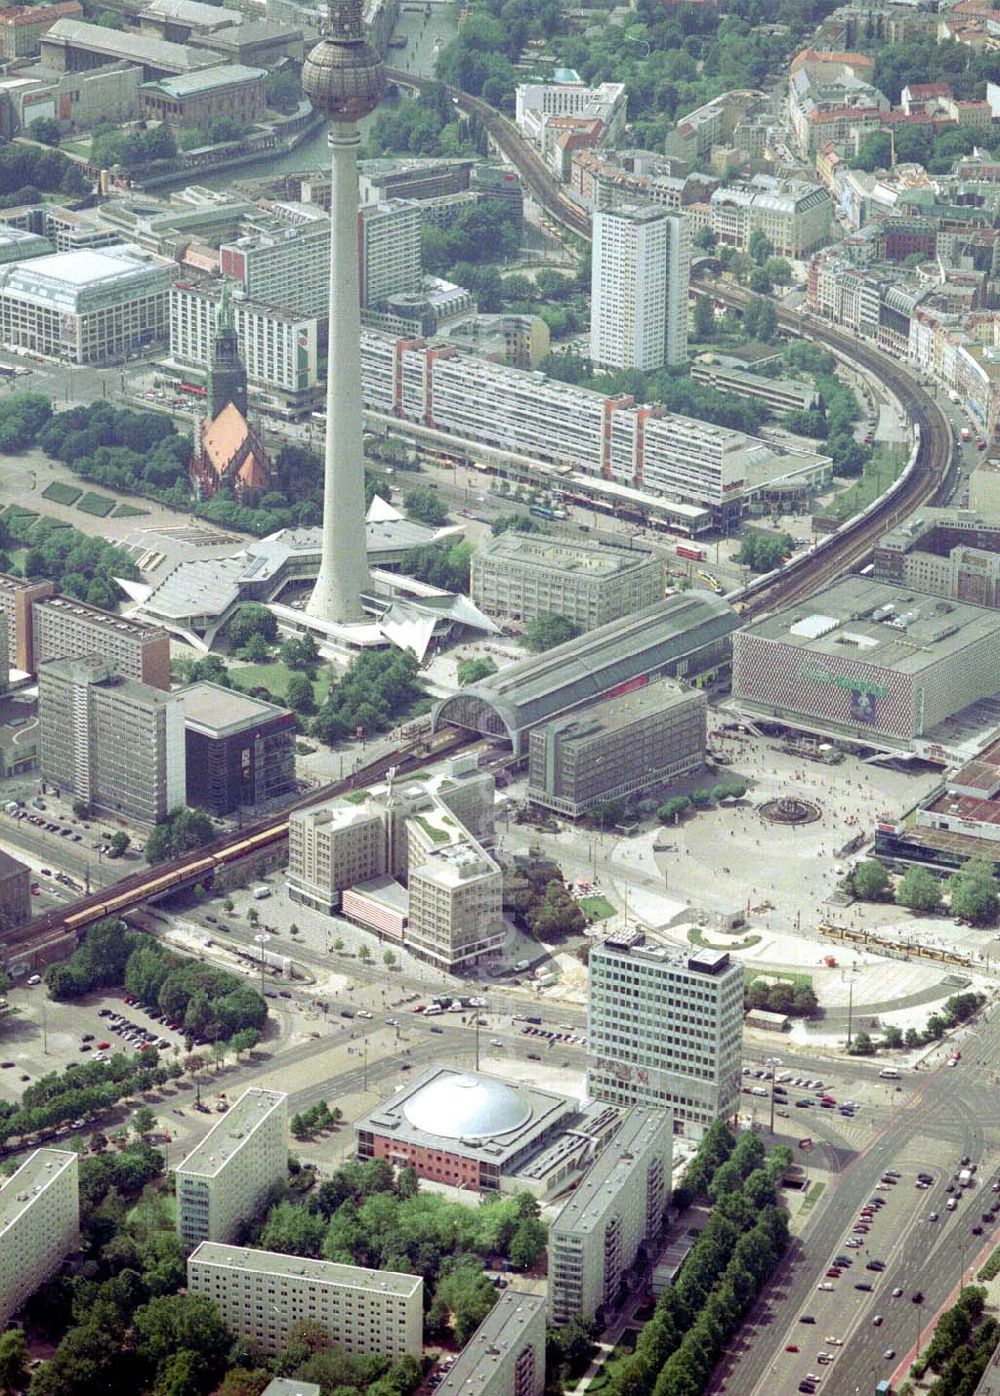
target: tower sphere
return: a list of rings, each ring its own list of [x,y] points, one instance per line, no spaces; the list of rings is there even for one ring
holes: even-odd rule
[[[328,33],[307,55],[302,72],[302,88],[315,109],[322,112],[333,122],[355,122],[373,111],[382,97],[385,84],[384,69],[379,55],[365,38],[362,25],[360,0],[348,0],[341,4],[335,1],[329,5]]]

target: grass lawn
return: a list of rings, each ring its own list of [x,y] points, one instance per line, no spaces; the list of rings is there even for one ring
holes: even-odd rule
[[[27,548],[19,548],[11,551],[7,554],[11,567],[17,569],[18,573],[23,574],[23,566],[28,550]]]
[[[114,509],[116,501],[110,497],[104,496],[88,491],[83,496],[75,506],[82,512],[100,518],[106,517]]]
[[[698,927],[693,927],[688,932],[688,938],[691,943],[701,948],[720,949],[720,945],[708,941]],[[757,935],[750,935],[740,940],[727,943],[725,948],[735,950],[749,949],[760,943],[761,937]],[[724,935],[724,931],[719,930],[715,934]]]
[[[884,444],[876,447],[862,475],[832,501],[826,512],[842,520],[859,513],[875,500],[901,474],[907,459],[907,450],[902,444]]]
[[[798,972],[786,972],[768,969],[764,972],[758,972],[756,977],[768,980],[779,980],[791,983],[794,988],[812,988],[813,982],[811,974]]]
[[[579,899],[579,904],[590,922],[608,918],[615,914],[615,907],[602,896],[592,896]]]
[[[821,1181],[809,1185],[800,1210],[800,1215],[804,1215],[811,1211],[813,1207],[819,1199],[825,1188],[825,1183]]]
[[[233,685],[247,692],[255,687],[264,687],[276,699],[284,701],[292,671],[279,660],[272,663],[241,664],[230,667],[228,672]],[[322,703],[330,684],[331,678],[329,669],[321,669],[313,683],[313,688],[317,703]]]
[[[63,505],[70,506],[76,503],[84,491],[80,488],[61,481],[52,481],[42,493],[42,497]]]
[[[115,506],[112,516],[116,518],[128,518],[148,515],[148,510],[136,507],[127,503],[121,502]]]
[[[38,512],[18,505],[9,505],[3,512],[5,517],[11,520],[20,519],[37,520],[39,516]]]

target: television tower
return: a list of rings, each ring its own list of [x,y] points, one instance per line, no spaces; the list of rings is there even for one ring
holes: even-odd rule
[[[376,109],[384,89],[384,71],[380,57],[363,35],[362,0],[328,0],[327,33],[306,57],[302,74],[302,88],[314,107],[330,118],[331,178],[331,230],[328,357],[322,555],[319,574],[306,611],[311,617],[341,625],[358,623],[365,619],[360,596],[368,581],[363,477],[359,267],[357,228],[358,188],[357,155],[360,139],[356,122]]]

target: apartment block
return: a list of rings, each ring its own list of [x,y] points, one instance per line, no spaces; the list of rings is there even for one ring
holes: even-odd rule
[[[169,633],[157,626],[124,618],[72,598],[55,595],[41,595],[31,603],[31,642],[34,668],[54,659],[71,659],[97,654],[123,677],[167,692],[171,688]]]
[[[613,144],[623,132],[626,118],[627,96],[625,85],[620,83],[603,83],[589,89],[572,70],[559,70],[556,82],[551,84],[534,83],[520,84],[516,90],[515,121],[523,137],[541,146],[549,118],[578,117],[601,121],[606,133],[605,139]]]
[[[184,1243],[193,1247],[204,1241],[225,1242],[233,1239],[242,1221],[252,1219],[272,1187],[287,1177],[287,1094],[253,1088],[247,1090],[176,1169],[178,1231]]]
[[[499,1300],[470,1339],[437,1389],[441,1396],[540,1396],[545,1387],[545,1302],[542,1296],[509,1288],[500,1295]]]
[[[485,542],[472,556],[470,596],[489,615],[528,623],[544,613],[562,614],[583,630],[589,630],[632,613],[662,598],[663,572],[661,561],[652,554],[637,549],[509,531]]]
[[[528,797],[531,803],[577,819],[603,801],[627,797],[699,767],[704,759],[707,725],[707,698],[703,691],[683,688],[680,684],[664,680],[609,699],[536,728],[530,733]]]
[[[595,364],[603,368],[649,371],[686,362],[687,355],[690,246],[689,225],[684,217],[656,206],[620,204],[616,208],[595,212],[592,261],[590,357]]]
[[[278,306],[261,303],[236,295],[231,304],[240,353],[251,388],[279,394],[296,401],[307,398],[318,384],[318,314],[304,315]],[[170,357],[175,366],[205,372],[210,364],[221,295],[217,286],[178,282],[172,286],[170,296]]]
[[[698,1138],[716,1118],[731,1119],[737,1111],[740,1088],[744,969],[724,951],[706,949],[684,955],[642,935],[635,943],[626,944],[610,939],[592,947],[589,963],[588,1044],[588,1091],[594,1098],[617,1104],[650,1104],[672,1110],[676,1132]]]
[[[366,408],[403,432],[411,422],[417,435],[424,428],[463,439],[465,451],[472,442],[489,458],[573,467],[570,485],[585,477],[586,487],[631,507],[651,508],[657,500],[667,512],[677,505],[681,514],[693,507],[710,509],[716,521],[736,520],[751,500],[765,497],[780,479],[783,491],[791,484],[806,492],[829,480],[832,468],[827,457],[784,449],[745,434],[636,402],[628,395],[613,397],[461,353],[441,340],[401,339],[373,330],[361,330],[363,396]]]
[[[25,7],[13,6],[0,10],[0,56],[5,62],[39,54],[41,35],[59,19],[82,17],[84,10],[78,0],[62,0],[62,3]]]
[[[220,264],[223,275],[237,282],[242,288],[246,299],[263,305],[284,307],[299,315],[321,317],[328,316],[330,237],[329,219],[321,213],[318,217],[299,223],[287,223],[274,219],[234,242],[220,246]]]
[[[416,1275],[391,1271],[372,1271],[361,1267],[206,1241],[199,1244],[187,1261],[188,1291],[213,1300],[228,1331],[253,1342],[270,1355],[287,1346],[292,1325],[304,1319],[321,1326],[332,1345],[353,1356],[379,1355],[393,1361],[405,1355],[421,1357],[423,1330],[423,1279]]]
[[[0,934],[28,922],[31,917],[31,885],[32,875],[30,867],[0,848]]]
[[[635,1107],[628,1111],[617,1134],[564,1204],[550,1226],[548,1245],[548,1316],[551,1324],[561,1326],[575,1320],[586,1322],[614,1304],[642,1247],[653,1245],[661,1232],[671,1191],[672,1177],[673,1125],[670,1110],[653,1107]]]
[[[358,237],[360,260],[361,304],[363,308],[373,306],[393,295],[419,293],[422,285],[421,234],[423,207],[417,200],[391,199],[361,207],[358,214]]]
[[[79,1243],[78,1155],[69,1151],[44,1148],[35,1151],[0,1188],[0,1325],[5,1325],[39,1287],[57,1271],[65,1258]]]
[[[83,658],[52,660],[41,665],[38,672],[39,763],[42,774],[60,790],[98,810],[121,815],[141,825],[154,825],[185,802],[185,762],[183,706],[177,697],[142,682],[122,677],[113,666],[92,655]]]

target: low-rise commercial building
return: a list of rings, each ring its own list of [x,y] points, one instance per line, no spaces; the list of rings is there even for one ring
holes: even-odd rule
[[[548,1246],[548,1317],[553,1326],[592,1321],[600,1311],[615,1303],[627,1274],[639,1256],[640,1248],[654,1244],[663,1226],[672,1184],[673,1123],[670,1110],[654,1107],[634,1107],[626,1113],[621,1128],[550,1224]]]
[[[271,1189],[287,1177],[287,1094],[255,1088],[247,1090],[176,1169],[177,1230],[184,1243],[193,1247],[204,1241],[225,1242],[232,1240],[242,1221],[251,1220]]]
[[[31,917],[31,870],[27,865],[0,848],[0,934],[28,922]]]
[[[58,789],[96,810],[118,814],[141,825],[152,826],[185,803],[185,759],[182,705],[176,696],[143,683],[122,677],[113,666],[92,654],[81,658],[50,660],[38,669],[39,766],[44,777]]]
[[[880,539],[875,550],[875,579],[912,588],[922,592],[992,608],[1000,608],[1000,513],[996,512],[997,498],[993,510],[924,509],[912,516]]]
[[[188,804],[205,808],[215,815],[226,815],[241,807],[254,807],[285,796],[295,789],[295,722],[289,709],[207,682],[198,682],[176,691],[184,712]]]
[[[699,1138],[715,1119],[732,1120],[738,1108],[741,1071],[744,968],[724,951],[703,949],[686,955],[644,936],[628,944],[609,939],[592,947],[589,964],[587,1091],[596,1099],[622,1105],[653,1105],[673,1111],[674,1131]]]
[[[5,1325],[39,1287],[55,1273],[65,1258],[79,1243],[78,1155],[74,1152],[44,1148],[35,1151],[0,1187],[0,1324]]]
[[[55,254],[0,268],[0,338],[5,343],[73,363],[104,363],[166,338],[169,321],[169,291],[173,275],[172,264],[133,247],[121,246]]]
[[[545,1388],[545,1302],[541,1296],[513,1289],[504,1292],[440,1383],[438,1389],[442,1396],[540,1396]]]
[[[774,412],[807,411],[819,406],[819,394],[813,385],[796,379],[771,378],[721,364],[711,355],[705,355],[694,361],[691,366],[691,376],[693,380],[736,396],[762,401]]]
[[[240,64],[221,64],[201,71],[166,77],[143,85],[140,90],[141,111],[144,118],[165,122],[178,129],[206,128],[223,117],[248,126],[264,117],[266,106],[265,92],[267,73],[264,69],[246,67]]]
[[[187,1261],[188,1293],[213,1300],[228,1331],[251,1341],[269,1355],[286,1348],[293,1325],[306,1319],[323,1330],[330,1344],[350,1355],[377,1355],[393,1361],[408,1354],[419,1358],[422,1352],[423,1318],[423,1279],[417,1275],[385,1270],[374,1271],[350,1265],[202,1240]]]
[[[577,819],[604,801],[626,798],[700,766],[704,756],[707,725],[707,699],[703,692],[686,688],[667,680],[660,680],[533,729],[530,735],[528,789],[528,802]]]
[[[801,260],[830,240],[833,229],[833,207],[829,194],[820,184],[759,174],[744,185],[729,185],[718,188],[711,195],[711,228],[723,245],[746,251],[754,232],[762,232],[770,241],[777,256]]]
[[[629,615],[661,599],[663,583],[663,566],[656,556],[641,549],[508,531],[484,543],[472,555],[470,595],[486,614],[528,623],[545,613],[561,614],[583,630],[589,630]]]
[[[997,611],[874,580],[852,577],[835,582],[809,599],[745,627],[734,637],[733,694],[740,707],[814,732],[848,737],[869,746],[908,751],[933,738],[934,729],[965,708],[1000,691],[1000,615]]]

